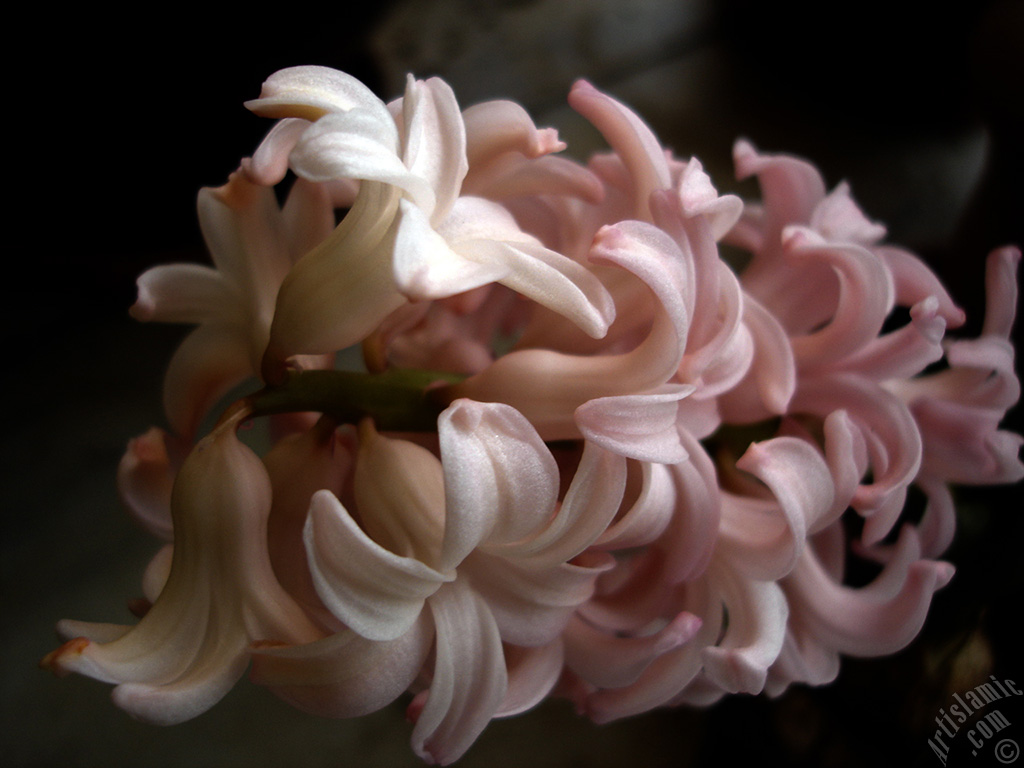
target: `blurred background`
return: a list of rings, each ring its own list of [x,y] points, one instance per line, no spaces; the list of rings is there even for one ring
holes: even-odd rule
[[[54,622],[62,617],[130,623],[125,601],[138,595],[141,572],[157,545],[127,520],[116,499],[113,474],[128,439],[161,422],[159,387],[168,357],[187,329],[136,324],[127,317],[137,274],[156,263],[207,260],[194,214],[198,188],[220,185],[270,127],[241,106],[277,68],[318,63],[351,72],[387,100],[401,93],[406,72],[446,78],[464,106],[496,96],[521,101],[541,125],[554,125],[580,159],[601,146],[599,137],[563,105],[571,82],[582,76],[636,108],[678,156],[699,156],[720,190],[757,193],[733,181],[731,146],[742,135],[762,149],[804,155],[820,166],[830,187],[845,178],[868,215],[889,225],[890,240],[916,250],[938,271],[968,314],[967,336],[981,327],[984,256],[997,245],[1024,242],[1024,2],[1005,0],[918,4],[876,0],[847,4],[760,2],[756,0],[389,0],[358,12],[297,6],[224,24],[168,5],[150,9],[147,21],[92,9],[61,16],[60,30],[48,20],[25,26],[29,54],[8,63],[8,138],[14,168],[6,183],[19,202],[10,221],[2,330],[7,359],[2,384],[0,591],[0,763],[15,766],[414,766],[401,705],[351,723],[302,716],[244,681],[211,713],[167,730],[138,724],[109,703],[109,687],[83,678],[54,679],[35,665],[55,645]],[[1017,619],[1023,599],[1021,488],[960,490],[961,526],[949,558],[959,569],[953,583],[937,595],[925,631],[909,649],[889,659],[848,661],[834,686],[792,690],[778,700],[740,696],[708,710],[663,711],[601,728],[577,719],[566,702],[551,702],[524,716],[493,723],[460,766],[705,766],[760,760],[807,766],[928,765],[937,760],[927,745],[941,707],[991,674],[1024,683]],[[1024,743],[1023,703],[1000,703],[1018,743]],[[961,744],[956,745],[949,765],[987,765]],[[1018,409],[1006,424],[1020,433],[1024,425]]]

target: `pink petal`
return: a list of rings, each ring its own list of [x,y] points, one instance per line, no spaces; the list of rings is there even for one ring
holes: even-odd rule
[[[396,237],[392,256],[395,283],[400,291],[412,300],[419,301],[448,297],[509,277],[510,266],[496,259],[471,259],[454,250],[449,242],[433,228],[425,211],[406,200],[399,203],[399,215],[396,221]]]
[[[730,231],[739,219],[743,210],[743,201],[735,195],[725,195],[719,196],[710,179],[699,160],[692,158],[685,166],[678,185],[678,193],[684,213],[688,216],[705,216],[708,220],[712,237],[717,242]]]
[[[551,568],[570,561],[585,550],[601,536],[619,508],[626,484],[626,462],[624,458],[601,448],[596,443],[586,442],[583,454],[571,484],[558,511],[548,525],[528,539],[517,541],[499,550],[504,556],[513,557],[536,568]]]
[[[836,369],[854,371],[876,380],[911,378],[922,372],[928,365],[941,359],[944,353],[941,344],[947,322],[939,315],[939,301],[934,296],[930,296],[911,307],[912,322],[900,329],[874,339],[838,365]]]
[[[675,373],[685,348],[687,313],[681,299],[684,282],[678,247],[661,230],[636,222],[626,222],[613,228],[605,227],[598,233],[591,258],[595,261],[616,264],[634,273],[648,285],[659,300],[658,311],[648,337],[630,352],[618,355],[594,356],[576,356],[540,349],[514,351],[500,358],[485,371],[451,388],[452,396],[511,403],[535,425],[546,439],[579,436],[571,415],[583,403],[597,397],[642,392],[664,384]]]
[[[565,630],[566,665],[588,682],[600,688],[620,688],[634,683],[656,658],[685,644],[695,637],[702,623],[698,617],[688,612],[683,612],[654,634],[632,637],[624,637],[600,630],[577,616],[572,619]]]
[[[753,340],[754,356],[746,377],[730,391],[722,393],[719,402],[726,421],[744,423],[761,420],[772,414],[785,413],[796,388],[796,364],[791,346],[785,331],[772,314],[750,296],[745,294],[743,298],[743,322],[749,331]]]
[[[623,515],[606,527],[600,537],[594,542],[594,546],[611,551],[628,549],[651,543],[667,528],[676,507],[676,487],[673,481],[673,471],[677,468],[643,461],[639,466],[642,473],[642,486],[635,502]],[[605,452],[609,456],[615,455]]]
[[[558,640],[535,648],[505,644],[504,649],[508,678],[508,689],[495,717],[508,717],[528,711],[541,702],[552,690],[562,674],[564,654],[562,641]]]
[[[809,222],[810,227],[821,234],[828,241],[839,243],[854,243],[862,245],[873,245],[885,237],[887,229],[879,223],[869,221],[851,197],[849,183],[841,182],[835,189],[818,203]]]
[[[649,219],[648,199],[652,191],[669,188],[671,181],[664,151],[652,131],[633,111],[614,99],[602,93],[584,80],[577,80],[568,96],[570,105],[594,125],[623,160],[629,170],[633,185],[633,193],[638,219]]]
[[[614,453],[636,460],[672,464],[684,461],[688,456],[681,444],[677,424],[678,401],[696,389],[691,385],[667,384],[649,393],[598,398],[581,405],[575,412],[576,422],[585,438]]]
[[[588,716],[597,723],[604,723],[645,712],[670,702],[692,683],[702,669],[702,649],[712,643],[720,632],[722,624],[721,602],[707,592],[707,584],[697,582],[688,591],[686,609],[701,618],[703,622],[695,637],[686,644],[659,656],[648,665],[634,683],[624,687],[599,690],[588,697],[586,704]]]
[[[761,188],[767,220],[765,242],[777,242],[783,227],[790,223],[809,224],[814,210],[825,196],[825,185],[815,166],[801,159],[784,155],[761,155],[748,141],[740,140],[734,145],[733,154],[737,179],[743,179],[756,174]]]
[[[870,382],[848,375],[837,375],[804,380],[801,384],[791,406],[791,411],[815,414],[823,417],[835,410],[845,410],[860,432],[873,437],[871,444],[873,448],[872,465],[875,474],[871,483],[859,486],[851,504],[862,513],[880,507],[889,495],[905,488],[915,477],[921,465],[922,446],[920,433],[915,419],[899,399]]]
[[[533,159],[552,152],[559,152],[565,149],[565,143],[558,140],[557,133],[554,129],[538,129],[526,110],[515,102],[504,100],[493,100],[471,106],[463,112],[467,143],[466,150],[470,168],[472,169],[506,153],[517,153]]]
[[[593,338],[603,337],[615,316],[615,306],[609,293],[594,274],[577,263],[537,243],[529,242],[497,242],[489,240],[481,240],[460,245],[459,251],[467,258],[479,263],[503,267],[504,275],[494,280],[568,319]]]
[[[290,155],[290,164],[295,173],[311,181],[320,182],[343,179],[370,180],[397,186],[407,193],[417,205],[429,212],[435,206],[435,193],[428,180],[410,170],[397,153],[397,130],[389,116],[385,123],[376,112],[363,109],[354,109],[347,112],[329,114],[317,121],[306,130]]]
[[[663,548],[666,556],[663,578],[668,584],[678,584],[698,578],[708,566],[719,535],[722,500],[714,464],[700,443],[690,434],[682,432],[681,437],[689,456],[689,461],[672,466],[677,499],[675,512],[667,530],[657,545]]]
[[[1009,338],[1015,318],[1018,292],[1017,283],[1017,270],[1021,260],[1021,251],[1013,245],[994,250],[989,256],[986,265],[986,312],[982,335]]]
[[[891,280],[882,263],[874,255],[859,246],[829,244],[816,238],[811,231],[789,226],[783,233],[785,253],[793,264],[811,264],[820,263],[831,267],[839,283],[838,300],[828,324],[819,330],[795,337],[791,341],[798,366],[802,368],[820,369],[858,350],[877,336],[894,301]]]
[[[735,573],[719,572],[722,599],[728,611],[729,621],[723,637],[716,646],[704,648],[701,655],[708,678],[729,693],[761,693],[767,678],[767,670],[777,659],[783,645],[789,609],[783,591],[775,582],[750,581]]]
[[[874,656],[890,654],[902,649],[918,634],[925,620],[933,592],[945,585],[953,575],[953,568],[949,563],[920,560],[920,544],[914,529],[907,525],[901,533],[892,558],[878,578],[868,586],[858,589],[842,586],[826,575],[817,559],[806,549],[797,568],[784,584],[795,613],[799,613],[818,638],[836,651],[857,656]]]
[[[930,297],[935,297],[939,304],[938,313],[946,322],[948,327],[953,328],[961,326],[966,318],[965,312],[957,306],[933,271],[917,256],[905,250],[889,246],[880,246],[872,250],[883,260],[893,277],[896,301],[899,306],[913,306]]]
[[[738,572],[749,578],[764,580],[777,580],[792,570],[804,546],[808,532],[831,507],[833,502],[833,488],[830,472],[819,452],[811,445],[796,438],[780,437],[760,443],[754,443],[737,463],[737,467],[756,476],[771,489],[777,504],[761,499],[750,499],[723,493],[722,521],[718,551],[731,561]]]
[[[519,645],[536,646],[551,642],[561,633],[574,610],[593,595],[596,578],[615,564],[611,556],[604,553],[589,553],[569,563],[562,563],[553,567],[540,567],[526,559],[495,556],[478,551],[468,556],[460,570],[460,578],[466,577],[476,593],[485,599],[505,641]]]

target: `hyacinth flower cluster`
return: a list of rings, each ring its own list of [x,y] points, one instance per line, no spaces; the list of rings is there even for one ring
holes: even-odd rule
[[[735,172],[760,184],[758,203],[719,193],[697,159],[676,158],[632,110],[583,81],[572,87],[568,102],[605,137],[610,150],[582,165],[559,155],[566,145],[513,102],[493,101],[462,109],[444,81],[409,79],[403,97],[387,104],[346,73],[301,66],[273,74],[249,109],[279,121],[224,186],[199,193],[199,219],[214,265],[159,265],[140,276],[136,319],[195,324],[169,363],[163,395],[169,430],[154,428],[131,442],[118,470],[119,491],[129,510],[165,544],[143,575],[140,619],[133,627],[62,620],[63,643],[43,665],[112,683],[114,703],[141,720],[170,725],[203,714],[245,674],[303,711],[340,719],[367,714],[406,696],[414,752],[429,762],[451,764],[467,751],[491,719],[524,712],[550,696],[569,698],[580,713],[602,723],[666,706],[710,704],[730,693],[777,695],[793,684],[823,685],[837,677],[841,655],[873,657],[901,650],[920,631],[934,593],[954,575],[941,557],[955,535],[952,483],[1010,484],[1024,477],[1019,437],[998,427],[1020,394],[1011,339],[1020,251],[1007,245],[987,257],[987,312],[978,338],[947,338],[966,318],[932,271],[860,211],[845,184],[828,191],[817,169],[803,160],[735,144]],[[257,417],[269,420],[273,445],[260,456],[239,438],[239,427]],[[843,582],[849,558],[876,564],[877,578],[861,587]],[[363,370],[337,370],[337,352],[361,348]],[[738,274],[720,255],[723,244],[750,256]],[[920,520],[904,512],[912,487],[927,500]],[[225,407],[224,395],[248,380],[252,393]]]

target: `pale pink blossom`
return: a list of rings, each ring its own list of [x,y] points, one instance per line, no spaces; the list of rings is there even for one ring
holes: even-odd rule
[[[333,717],[366,715],[407,694],[414,752],[427,761],[448,764],[464,755],[492,718],[525,712],[548,696],[564,696],[598,723],[683,704],[705,706],[734,693],[778,695],[795,682],[820,686],[835,679],[843,657],[896,653],[920,633],[934,595],[954,574],[940,558],[956,533],[952,483],[1003,483],[1024,479],[1019,437],[998,427],[1021,393],[1010,335],[1016,312],[1019,250],[1005,246],[988,257],[986,316],[978,339],[949,340],[966,318],[934,273],[860,210],[844,182],[830,192],[811,163],[736,143],[737,175],[758,178],[760,203],[720,194],[698,159],[675,157],[631,108],[580,80],[568,98],[611,147],[584,166],[556,155],[565,145],[512,102],[492,101],[462,110],[443,81],[409,79],[404,96],[387,105],[348,74],[302,66],[272,75],[252,110],[281,120],[225,188],[201,193],[200,214],[216,269],[175,265],[145,273],[135,315],[200,325],[176,354],[166,384],[172,434],[155,428],[132,442],[117,474],[122,498],[142,525],[166,541],[142,577],[149,609],[136,627],[61,622],[67,642],[44,661],[56,671],[77,671],[116,684],[115,701],[137,717],[167,724],[199,714],[225,694],[252,658],[252,679],[303,711]],[[183,458],[213,403],[227,387],[256,374],[269,386],[246,398]],[[262,461],[236,439],[237,422],[253,413],[278,419]],[[360,344],[368,373],[310,371],[350,344]],[[852,556],[876,562],[879,575],[863,587],[843,583]],[[722,241],[749,252],[750,262],[738,275],[721,257]],[[920,523],[907,522],[903,510],[914,485],[927,497]],[[271,190],[291,170],[299,177],[283,210]]]

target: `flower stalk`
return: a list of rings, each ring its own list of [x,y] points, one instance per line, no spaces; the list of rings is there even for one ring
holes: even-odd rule
[[[253,417],[290,413],[313,412],[325,414],[340,424],[346,423],[355,424],[367,417],[372,418],[380,430],[400,432],[436,432],[438,417],[449,404],[440,393],[443,386],[461,381],[465,377],[449,373],[408,369],[391,369],[379,374],[334,370],[289,371],[281,384],[266,387],[245,399]]]

